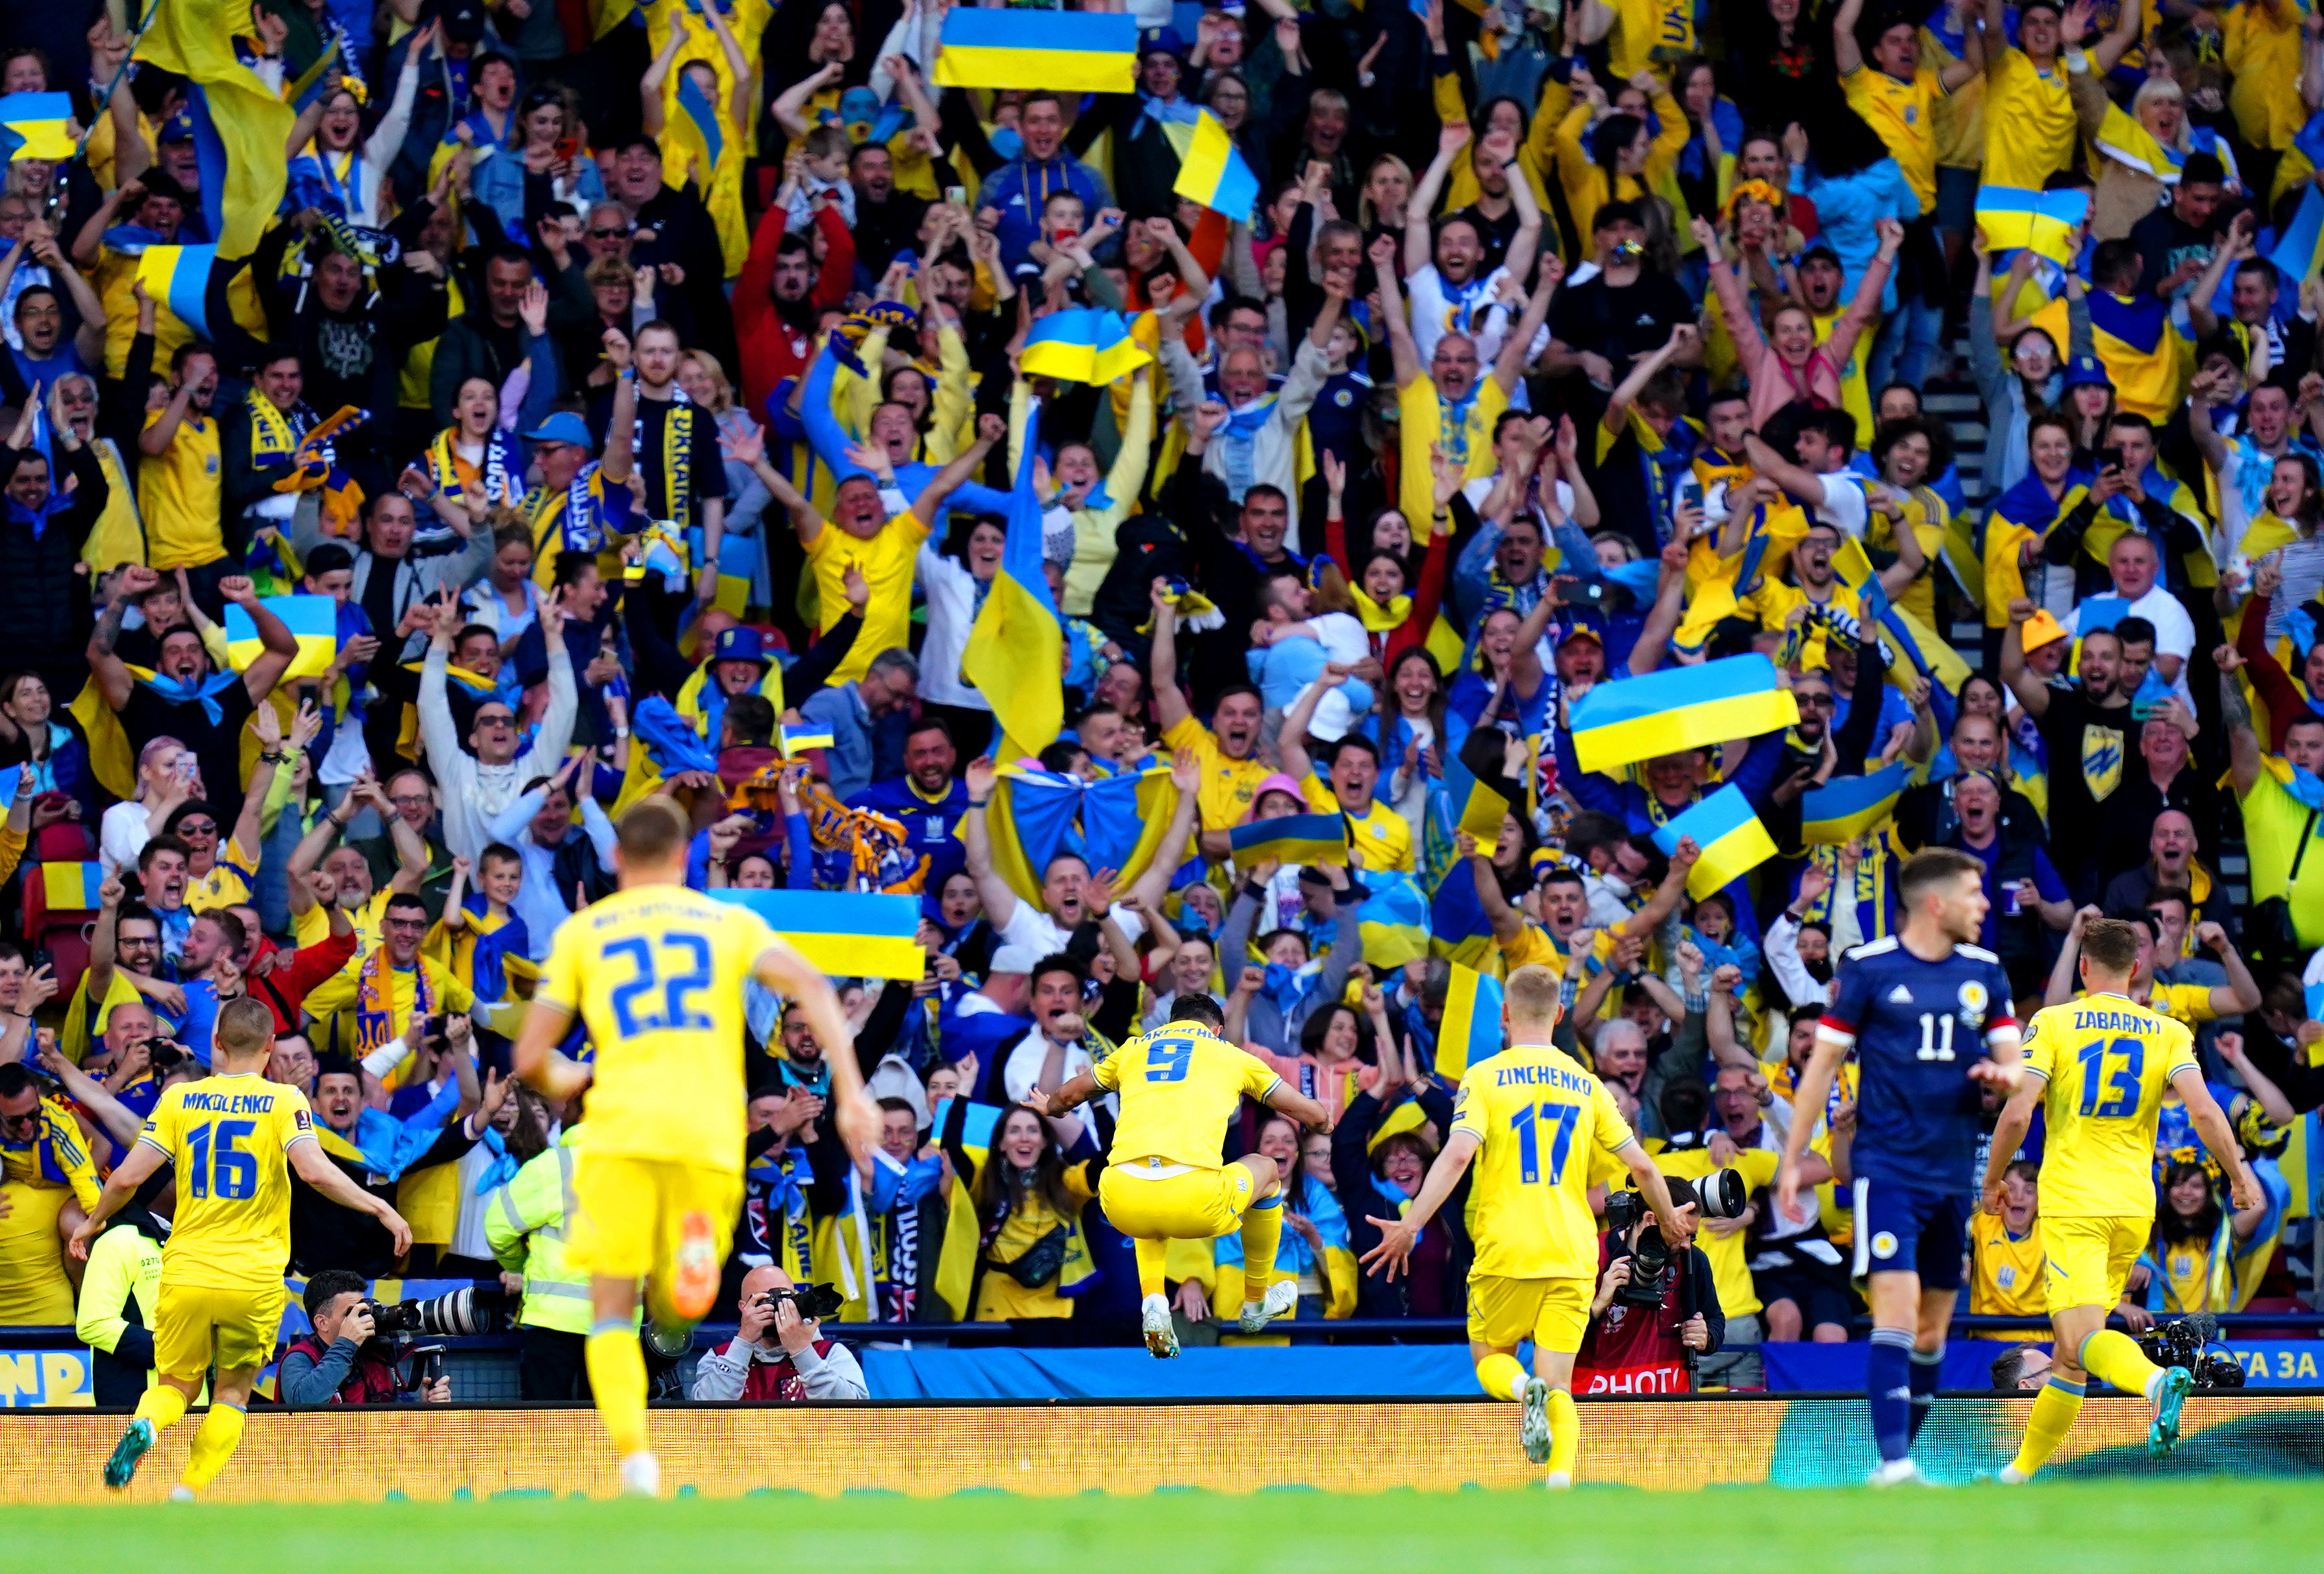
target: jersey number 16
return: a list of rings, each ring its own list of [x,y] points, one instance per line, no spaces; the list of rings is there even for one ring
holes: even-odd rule
[[[238,1150],[236,1143],[255,1132],[255,1121],[232,1119],[204,1123],[189,1128],[185,1135],[191,1157],[189,1183],[192,1197],[242,1201],[254,1195],[257,1188],[256,1155]]]

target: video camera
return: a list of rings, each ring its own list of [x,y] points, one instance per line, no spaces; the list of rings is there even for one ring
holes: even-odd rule
[[[2147,1358],[2162,1367],[2181,1367],[2192,1376],[2197,1390],[2242,1388],[2247,1380],[2244,1367],[2228,1354],[2209,1348],[2217,1341],[2218,1323],[2215,1314],[2203,1312],[2156,1323],[2139,1341]]]
[[[782,1301],[791,1301],[800,1319],[812,1321],[827,1319],[838,1313],[844,1306],[844,1297],[835,1286],[824,1284],[808,1284],[779,1289],[763,1293],[757,1303],[771,1312]]]
[[[1631,1253],[1632,1266],[1629,1281],[1617,1292],[1615,1300],[1621,1304],[1648,1307],[1660,1306],[1667,1291],[1673,1256],[1670,1245],[1653,1220],[1650,1207],[1643,1194],[1632,1189],[1609,1192],[1604,1206],[1608,1232],[1621,1237],[1643,1220],[1647,1222]],[[1665,1177],[1674,1208],[1694,1203],[1697,1218],[1731,1219],[1741,1215],[1749,1193],[1739,1173],[1729,1167],[1696,1179]]]
[[[503,1332],[508,1328],[508,1296],[497,1288],[483,1286],[457,1289],[427,1300],[406,1300],[392,1303],[369,1302],[376,1334],[389,1337],[420,1334],[440,1337]]]

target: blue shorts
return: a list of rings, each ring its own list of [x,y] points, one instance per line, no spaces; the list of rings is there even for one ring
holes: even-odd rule
[[[1920,1189],[1858,1176],[1854,1183],[1854,1277],[1859,1281],[1878,1271],[1917,1272],[1922,1290],[1955,1291],[1960,1289],[1969,1202],[1960,1194]]]

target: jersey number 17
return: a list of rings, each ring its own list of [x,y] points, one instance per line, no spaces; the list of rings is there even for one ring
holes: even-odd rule
[[[1527,1103],[1513,1112],[1509,1122],[1518,1136],[1521,1178],[1525,1183],[1535,1183],[1545,1179],[1539,1155],[1540,1130],[1550,1130],[1550,1149],[1546,1180],[1550,1185],[1559,1184],[1566,1164],[1580,1109],[1578,1105],[1561,1101],[1545,1101],[1537,1105]]]

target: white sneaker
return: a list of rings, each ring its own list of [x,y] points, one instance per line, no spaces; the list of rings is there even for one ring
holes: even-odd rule
[[[173,1487],[170,1500],[173,1503],[191,1503],[197,1500],[194,1489],[181,1483]]]
[[[1141,1305],[1141,1322],[1146,1346],[1155,1358],[1171,1358],[1179,1355],[1179,1341],[1176,1333],[1169,1302],[1162,1294],[1156,1293],[1145,1296]]]
[[[1997,1477],[2002,1484],[2014,1486],[2026,1484],[2034,1477],[2019,1471],[2014,1462],[2003,1466]]]
[[[658,1498],[660,1491],[660,1474],[658,1460],[652,1453],[641,1450],[623,1457],[620,1468],[622,1496],[633,1497]]]
[[[1298,1290],[1296,1281],[1281,1280],[1268,1286],[1263,1303],[1245,1301],[1240,1318],[1240,1330],[1246,1334],[1258,1334],[1263,1332],[1268,1321],[1290,1313],[1296,1308]]]
[[[1926,1480],[1915,1463],[1908,1458],[1895,1460],[1885,1460],[1868,1474],[1867,1480],[1868,1487],[1882,1487],[1907,1484],[1927,1485]]]
[[[1564,1471],[1554,1471],[1546,1474],[1543,1480],[1544,1488],[1550,1490],[1569,1490],[1572,1485],[1572,1473]]]

